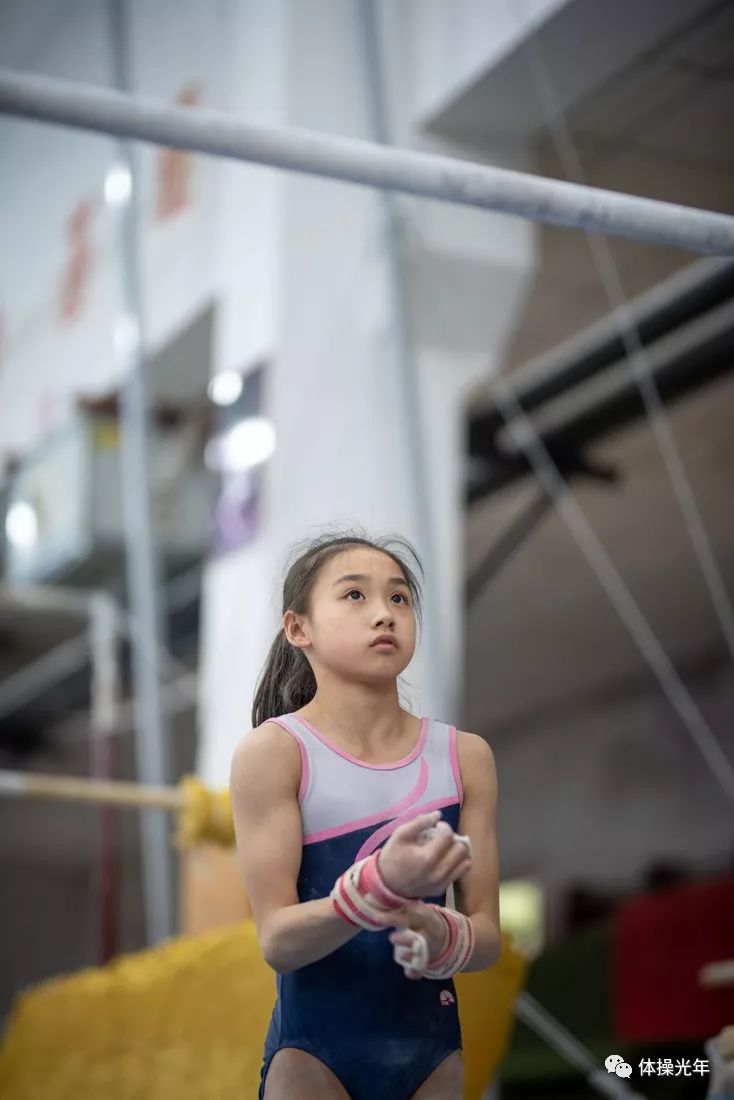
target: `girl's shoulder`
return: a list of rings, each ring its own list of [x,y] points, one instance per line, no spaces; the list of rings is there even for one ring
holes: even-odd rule
[[[233,755],[233,767],[244,767],[256,765],[263,761],[277,760],[279,769],[292,768],[294,772],[300,771],[300,752],[298,744],[282,725],[270,718],[247,732],[238,742]]]
[[[461,767],[468,769],[475,766],[485,767],[494,765],[494,755],[487,739],[480,735],[472,732],[456,729],[456,741],[457,753]]]

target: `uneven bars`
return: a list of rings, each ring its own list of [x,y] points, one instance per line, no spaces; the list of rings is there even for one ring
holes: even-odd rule
[[[173,812],[181,810],[186,803],[182,792],[176,788],[138,784],[133,782],[93,779],[77,776],[67,776],[0,770],[0,795],[79,802],[87,802],[143,808],[155,808]]]
[[[262,164],[524,217],[536,221],[615,235],[706,253],[734,255],[734,216],[684,206],[456,159],[294,128],[275,128],[247,124],[221,111],[175,107],[110,90],[0,69],[0,113],[8,114],[223,157]]]

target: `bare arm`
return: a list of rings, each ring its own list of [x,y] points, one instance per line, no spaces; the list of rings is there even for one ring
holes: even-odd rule
[[[276,724],[267,722],[246,735],[238,745],[232,761],[230,785],[238,858],[250,902],[264,959],[278,973],[288,973],[323,958],[351,939],[359,930],[348,925],[336,912],[330,897],[299,903],[297,881],[302,855],[302,827],[297,795],[301,770],[299,749],[294,740]]]
[[[499,906],[499,863],[496,833],[497,778],[493,752],[487,742],[476,734],[457,731],[457,750],[464,794],[459,827],[460,832],[469,835],[473,852],[472,866],[455,884],[456,908],[471,920],[475,934],[475,950],[464,970],[471,971],[486,969],[498,960],[501,948]]]

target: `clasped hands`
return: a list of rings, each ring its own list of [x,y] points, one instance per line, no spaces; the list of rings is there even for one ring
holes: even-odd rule
[[[388,937],[394,948],[393,955],[396,962],[403,967],[406,977],[412,980],[419,980],[428,959],[437,957],[447,945],[449,933],[446,923],[436,909],[420,900],[416,900],[397,910],[393,917],[395,929]]]
[[[449,929],[446,922],[435,907],[416,899],[395,912],[393,919],[395,929],[389,937],[394,949],[393,954],[395,961],[404,968],[405,976],[412,980],[420,979],[429,959],[437,958],[446,948],[449,938]],[[462,842],[464,846],[463,863],[454,866],[449,874],[450,881],[460,876],[471,862],[471,845],[468,837],[456,835],[447,823],[443,822],[444,835],[449,834],[453,842]],[[429,843],[439,831],[434,824],[420,833],[416,840],[419,845]]]

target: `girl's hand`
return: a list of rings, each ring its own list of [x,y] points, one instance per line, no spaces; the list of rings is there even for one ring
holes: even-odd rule
[[[421,933],[427,944],[427,959],[436,958],[448,943],[448,929],[442,916],[433,908],[419,900],[396,911],[393,917],[396,927],[389,938],[394,947],[394,957],[396,962],[403,967],[406,977],[414,981],[422,977],[421,973],[413,969],[409,964],[412,956],[416,933]]]
[[[440,819],[440,810],[418,816],[397,827],[379,853],[379,870],[387,886],[395,892],[414,899],[443,894],[450,884],[467,872],[472,867],[472,857],[465,838],[459,839],[449,823]]]

